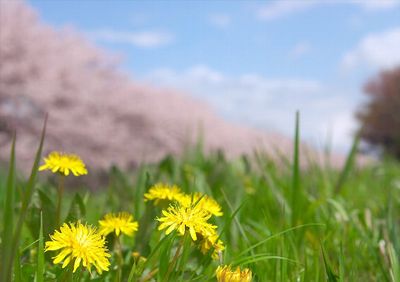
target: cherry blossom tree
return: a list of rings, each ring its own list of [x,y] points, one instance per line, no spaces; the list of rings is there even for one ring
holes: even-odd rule
[[[382,148],[382,151],[400,159],[400,66],[391,70],[387,70],[382,72],[376,77],[367,82],[364,88],[365,93],[368,95],[369,99],[364,108],[358,114],[358,118],[362,125],[361,134],[362,138],[374,147]]]

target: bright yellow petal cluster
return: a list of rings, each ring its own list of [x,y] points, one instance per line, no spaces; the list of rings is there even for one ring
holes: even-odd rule
[[[244,270],[240,270],[239,266],[238,268],[237,266],[236,270],[231,270],[230,266],[224,265],[226,266],[218,266],[216,273],[217,281],[220,282],[250,282],[252,279],[252,273],[250,269],[246,268]]]
[[[223,215],[221,206],[212,198],[210,196],[197,192],[191,195],[185,195],[176,199],[184,206],[187,207],[191,205],[197,205],[201,208],[206,210],[215,216],[221,216]]]
[[[184,196],[184,195],[181,191],[176,185],[172,185],[172,186],[166,184],[158,183],[150,188],[148,192],[144,194],[145,200],[146,201],[154,201],[154,204],[158,205],[161,201],[165,200],[170,201],[175,201]]]
[[[202,234],[211,234],[215,232],[214,229],[218,227],[207,222],[207,220],[212,216],[209,212],[203,209],[196,205],[196,206],[185,207],[178,204],[176,205],[170,205],[168,209],[162,211],[163,217],[156,219],[161,223],[158,230],[162,230],[167,228],[166,233],[168,235],[174,230],[178,231],[180,235],[184,235],[187,230],[188,230],[193,241],[197,241],[197,233]]]
[[[217,260],[218,259],[220,254],[225,248],[225,247],[222,241],[218,239],[218,236],[214,229],[214,233],[207,236],[202,237],[200,243],[200,250],[203,254],[207,254],[210,250],[213,250],[211,255],[213,259]]]
[[[68,177],[71,171],[75,176],[86,175],[88,172],[83,162],[79,156],[72,154],[68,154],[60,152],[52,151],[44,160],[44,164],[39,167],[39,171],[50,170],[54,173],[58,172]]]
[[[99,221],[100,229],[100,233],[104,235],[108,235],[110,233],[115,232],[116,236],[119,236],[121,232],[129,236],[133,236],[134,232],[138,230],[139,225],[138,222],[134,221],[133,215],[126,212],[121,212],[116,214],[111,213],[104,215],[104,219]]]
[[[90,271],[92,264],[100,275],[104,271],[108,271],[110,263],[108,259],[111,255],[109,254],[105,244],[105,238],[94,228],[90,226],[81,224],[80,221],[76,223],[70,223],[69,225],[65,223],[60,227],[60,231],[56,230],[54,234],[50,236],[51,241],[47,241],[45,245],[45,251],[61,251],[53,259],[54,264],[62,263],[62,267],[65,268],[70,262],[74,264],[73,269],[74,273],[81,263],[85,267]]]

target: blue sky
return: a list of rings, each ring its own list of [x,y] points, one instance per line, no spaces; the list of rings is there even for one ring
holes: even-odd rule
[[[317,145],[326,144],[328,135],[332,135],[333,147],[339,150],[347,150],[351,141],[351,135],[357,126],[352,114],[364,100],[361,88],[366,79],[380,71],[400,64],[400,0],[372,1],[185,1],[36,1],[30,0],[30,4],[37,10],[44,21],[56,27],[72,26],[89,37],[97,44],[124,57],[123,68],[136,79],[160,86],[174,87],[210,102],[221,115],[229,119],[261,128],[278,130],[288,135],[292,135],[294,111],[300,109],[302,116],[302,134],[305,139]]]

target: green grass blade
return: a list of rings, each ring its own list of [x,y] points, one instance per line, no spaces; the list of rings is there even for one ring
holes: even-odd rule
[[[236,216],[236,215],[241,209],[245,204],[245,201],[242,202],[239,207],[235,210],[234,210],[233,206],[230,202],[224,190],[222,188],[221,191],[226,202],[230,209],[232,213],[231,219],[229,221],[233,220],[236,224],[240,232],[247,244],[250,244],[250,241],[242,225]]]
[[[146,265],[146,258],[140,256],[137,258],[135,258],[133,263],[128,277],[127,282],[130,282],[139,281],[140,276],[143,274],[145,263]],[[155,273],[153,272],[154,273],[152,273],[147,274],[151,276]],[[153,270],[156,271],[158,270]]]
[[[262,254],[257,254],[253,256],[250,256],[244,257],[238,260],[232,261],[232,265],[245,265],[257,262],[259,261],[275,259],[273,260],[280,260],[290,262],[294,264],[300,264],[297,261],[286,257],[279,256],[275,256],[268,253],[260,253]]]
[[[399,258],[393,246],[393,244],[389,243],[388,247],[388,251],[391,268],[390,271],[391,281],[394,282],[400,282],[400,265]]]
[[[18,282],[25,281],[25,278],[23,281],[21,270],[21,263],[20,252],[19,249],[15,257],[14,264],[14,276],[12,281],[14,282]]]
[[[4,216],[3,220],[4,226],[3,224],[2,245],[2,254],[1,258],[2,262],[1,265],[2,281],[10,281],[11,277],[13,261],[12,254],[12,247],[11,249],[13,235],[14,219],[14,210],[15,202],[14,204],[15,186],[15,147],[16,137],[14,133],[14,135],[12,143],[8,175],[6,189],[6,195],[4,203],[3,216]]]
[[[22,228],[28,209],[29,204],[31,200],[38,171],[39,164],[42,153],[43,144],[46,130],[47,119],[47,115],[46,115],[39,145],[35,158],[34,164],[32,168],[31,174],[25,189],[24,191],[21,209],[19,217],[14,234],[14,237],[12,242],[11,257],[11,261],[13,261],[17,251],[18,251],[20,237]]]
[[[159,281],[168,281],[168,278],[170,274],[171,268],[170,269],[171,264],[176,262],[172,259],[171,261],[171,253],[173,248],[173,244],[176,237],[175,233],[172,234],[174,235],[166,236],[167,238],[168,239],[164,242],[166,243],[161,246],[161,249],[159,257],[159,268],[158,277]],[[179,248],[178,246],[175,252],[178,252]]]
[[[176,269],[181,273],[179,280],[180,281],[184,281],[185,267],[189,261],[189,256],[191,252],[192,248],[191,244],[192,242],[192,240],[190,236],[186,235],[183,239],[184,241],[183,245],[182,252],[181,256],[179,258]]]
[[[157,244],[152,251],[148,256],[145,264],[144,267],[147,267],[150,263],[154,256],[155,260],[156,259],[155,255],[164,244],[166,244],[165,242],[169,240],[169,236],[164,236]]]
[[[306,227],[319,226],[326,226],[323,224],[315,223],[311,223],[309,224],[305,224],[293,227],[280,232],[273,235],[253,245],[241,252],[238,256],[238,257],[242,256],[251,250],[267,242],[268,241],[283,235],[294,230]]]
[[[321,247],[323,258],[323,260],[327,277],[327,281],[330,282],[338,282],[338,277],[333,271],[331,267],[325,252],[324,248],[321,243]]]
[[[82,197],[77,193],[76,193],[73,198],[72,202],[71,202],[68,214],[65,220],[65,222],[72,222],[76,221],[81,220],[85,217],[86,213],[86,206]]]
[[[292,222],[292,226],[296,225],[299,214],[299,205],[300,197],[299,199],[300,188],[299,155],[300,130],[300,114],[297,110],[296,114],[295,129],[294,147],[293,156],[292,174],[291,207],[292,212],[291,216]]]
[[[360,135],[358,134],[355,138],[352,145],[351,149],[348,155],[344,166],[340,174],[337,182],[335,188],[335,194],[339,194],[342,188],[344,183],[348,177],[353,167],[356,155],[357,155],[357,151],[360,140]]]
[[[340,247],[339,264],[339,282],[344,282],[345,272],[345,262],[343,250],[343,244],[341,243]]]
[[[41,211],[40,218],[40,229],[39,233],[38,252],[37,264],[36,275],[36,282],[43,282],[44,280],[44,247],[43,228],[43,216]]]
[[[48,192],[43,191],[39,189],[37,190],[40,201],[40,208],[41,212],[45,215],[45,217],[43,221],[43,230],[44,234],[48,234],[53,232],[56,227],[56,206],[53,199],[51,197]]]

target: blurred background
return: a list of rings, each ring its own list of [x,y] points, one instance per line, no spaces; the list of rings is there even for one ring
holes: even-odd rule
[[[23,1],[1,0],[0,9],[0,155],[7,160],[11,133],[17,129],[19,158],[26,161],[32,158],[32,146],[36,146],[45,113],[50,113],[45,150],[62,150],[78,153],[93,166],[104,168],[113,163],[129,167],[144,161],[155,161],[170,153],[180,153],[201,137],[207,149],[223,149],[230,155],[235,156],[259,148],[268,152],[290,152],[296,109],[301,113],[301,138],[308,147],[318,151],[328,145],[340,156],[348,151],[357,132],[363,127],[362,135],[367,144],[375,145],[375,153],[388,152],[400,156],[400,136],[391,136],[400,130],[400,0],[372,1],[93,1]]]

